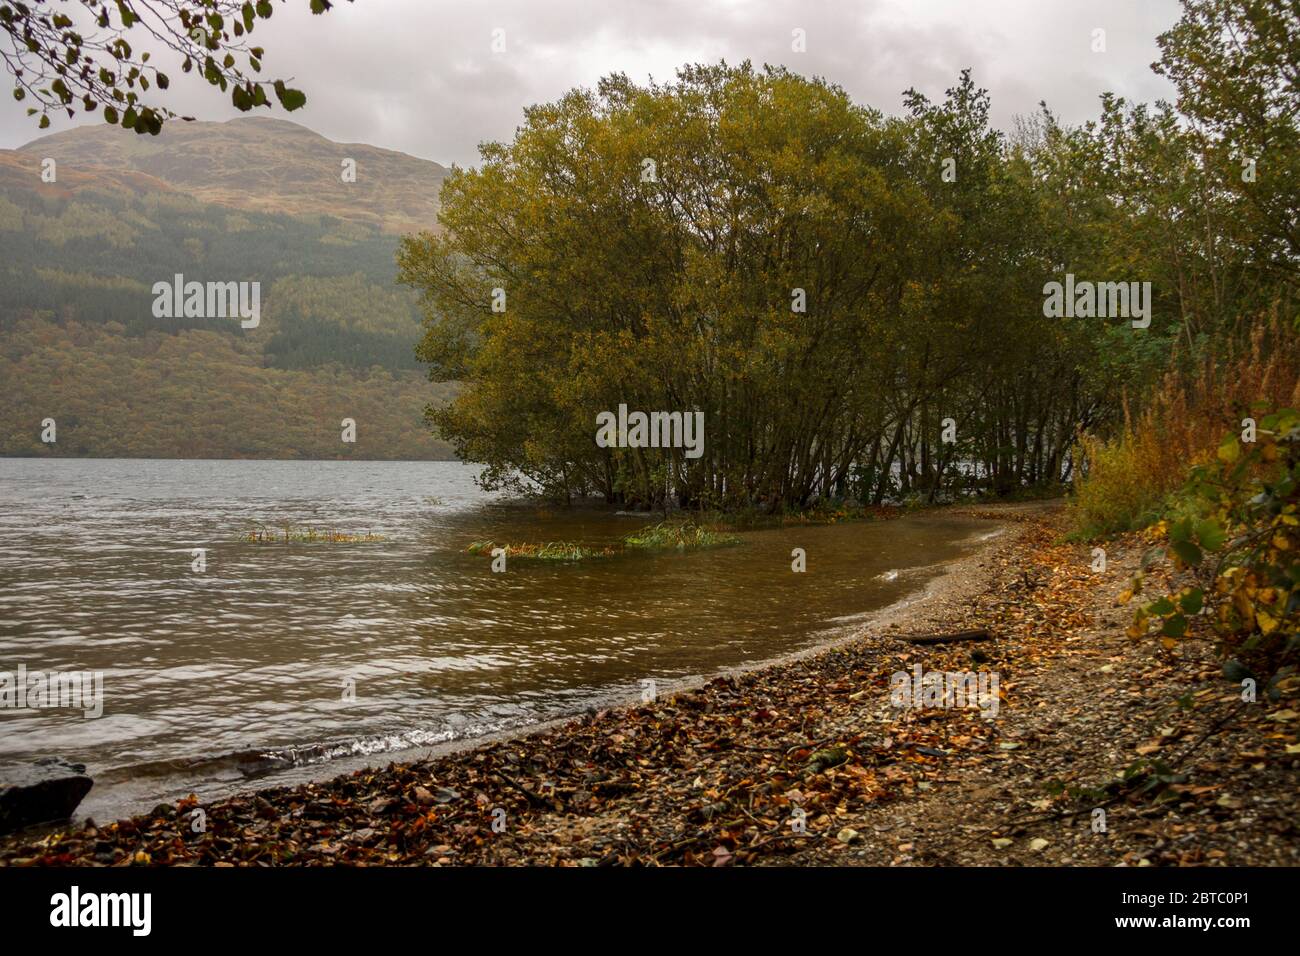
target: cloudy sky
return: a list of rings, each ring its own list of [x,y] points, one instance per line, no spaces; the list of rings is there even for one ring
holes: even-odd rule
[[[336,141],[368,143],[447,163],[474,164],[478,142],[511,138],[525,105],[552,100],[573,86],[590,86],[601,76],[618,70],[638,79],[670,80],[681,63],[754,60],[824,77],[846,89],[854,99],[892,113],[901,110],[901,92],[911,86],[937,99],[966,66],[992,95],[994,123],[1007,129],[1015,115],[1033,112],[1041,99],[1067,122],[1080,122],[1097,114],[1097,95],[1108,90],[1138,101],[1172,97],[1169,85],[1149,70],[1158,53],[1155,37],[1178,19],[1179,0],[480,0],[452,3],[435,0],[356,0],[313,18],[306,0],[288,0],[253,36],[266,50],[263,73],[293,79],[309,96],[308,106],[289,117]],[[215,121],[238,115],[223,94],[175,70],[167,104],[180,112]],[[14,148],[38,136],[33,120],[7,94],[0,98],[0,148]],[[805,30],[807,52],[792,52],[792,30]],[[1105,29],[1105,53],[1092,50],[1095,29]],[[493,30],[504,30],[505,52],[492,50]],[[73,122],[55,119],[52,132]]]

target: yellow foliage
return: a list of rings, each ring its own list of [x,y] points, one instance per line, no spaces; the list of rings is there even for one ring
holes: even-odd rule
[[[1220,361],[1208,353],[1189,373],[1178,369],[1178,357],[1174,355],[1169,372],[1135,418],[1125,400],[1123,427],[1108,442],[1087,434],[1081,436],[1075,455],[1081,466],[1076,471],[1072,508],[1075,528],[1084,537],[1094,537],[1147,527],[1159,517],[1170,494],[1182,486],[1190,468],[1216,458],[1228,465],[1237,460],[1242,450],[1239,441],[1221,442],[1225,433],[1239,433],[1244,419],[1262,402],[1271,408],[1300,407],[1300,333],[1275,312],[1254,326],[1246,341]]]

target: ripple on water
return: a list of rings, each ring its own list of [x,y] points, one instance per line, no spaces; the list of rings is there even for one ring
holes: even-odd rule
[[[91,721],[66,712],[0,713],[0,752],[20,760],[55,752],[87,762],[98,781],[85,809],[105,816],[194,790],[206,796],[251,780],[293,779],[294,769],[415,748],[522,725],[615,699],[635,699],[647,677],[665,686],[684,677],[786,653],[861,624],[871,613],[924,585],[942,566],[990,534],[986,523],[956,518],[769,530],[748,535],[741,546],[691,554],[634,555],[576,564],[512,562],[506,575],[491,573],[489,559],[464,552],[474,539],[609,542],[650,520],[504,503],[474,487],[475,469],[455,463],[349,462],[166,462],[3,459],[0,463],[0,668],[93,669],[104,673],[104,717]],[[255,545],[240,538],[249,528],[286,523],[383,535],[382,543]],[[791,548],[807,549],[808,573],[790,572]],[[207,547],[207,572],[191,571],[192,547]]]

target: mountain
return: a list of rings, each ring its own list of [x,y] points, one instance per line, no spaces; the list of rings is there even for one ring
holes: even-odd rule
[[[395,251],[401,230],[436,227],[437,191],[446,170],[437,164],[369,146],[333,143],[296,124],[263,118],[171,125],[150,141],[112,126],[81,127],[0,154],[0,455],[71,455],[145,457],[448,458],[451,450],[427,432],[422,409],[451,396],[450,386],[429,384],[413,354],[422,326],[415,293],[395,283]],[[203,283],[240,283],[259,292],[257,325],[234,316],[173,315],[157,306],[154,286],[177,275]],[[357,182],[342,182],[338,157],[357,160]],[[342,419],[356,420],[356,443],[341,442]],[[57,422],[56,443],[41,442],[41,421]],[[41,180],[46,159],[54,160],[52,183]]]
[[[382,231],[397,234],[431,228],[436,224],[438,192],[448,170],[437,163],[369,145],[335,143],[294,122],[262,117],[243,117],[224,122],[170,122],[158,136],[140,136],[106,124],[85,126],[39,138],[13,152],[39,167],[42,158],[54,158],[60,175],[91,167],[123,174],[140,173],[160,181],[200,201],[254,211],[302,216],[331,215],[341,219],[378,226]],[[355,181],[344,181],[344,160],[355,162]]]

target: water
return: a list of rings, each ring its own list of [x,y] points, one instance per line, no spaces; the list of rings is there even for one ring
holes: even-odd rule
[[[88,720],[78,711],[0,709],[0,764],[54,754],[85,762],[97,783],[81,809],[102,820],[196,791],[205,800],[251,786],[275,784],[412,755],[413,749],[468,738],[637,696],[646,678],[668,687],[675,680],[786,654],[847,632],[875,611],[915,591],[991,531],[988,522],[937,515],[880,522],[748,532],[739,546],[697,552],[629,555],[577,563],[511,561],[507,574],[491,574],[489,558],[464,552],[472,540],[611,542],[651,520],[506,501],[476,488],[474,467],[446,462],[211,461],[0,459],[0,671],[102,671],[103,716]],[[249,528],[286,525],[382,536],[374,542],[257,544],[242,539]],[[793,547],[807,550],[808,573],[791,573]],[[194,548],[207,548],[206,572],[191,571]]]

